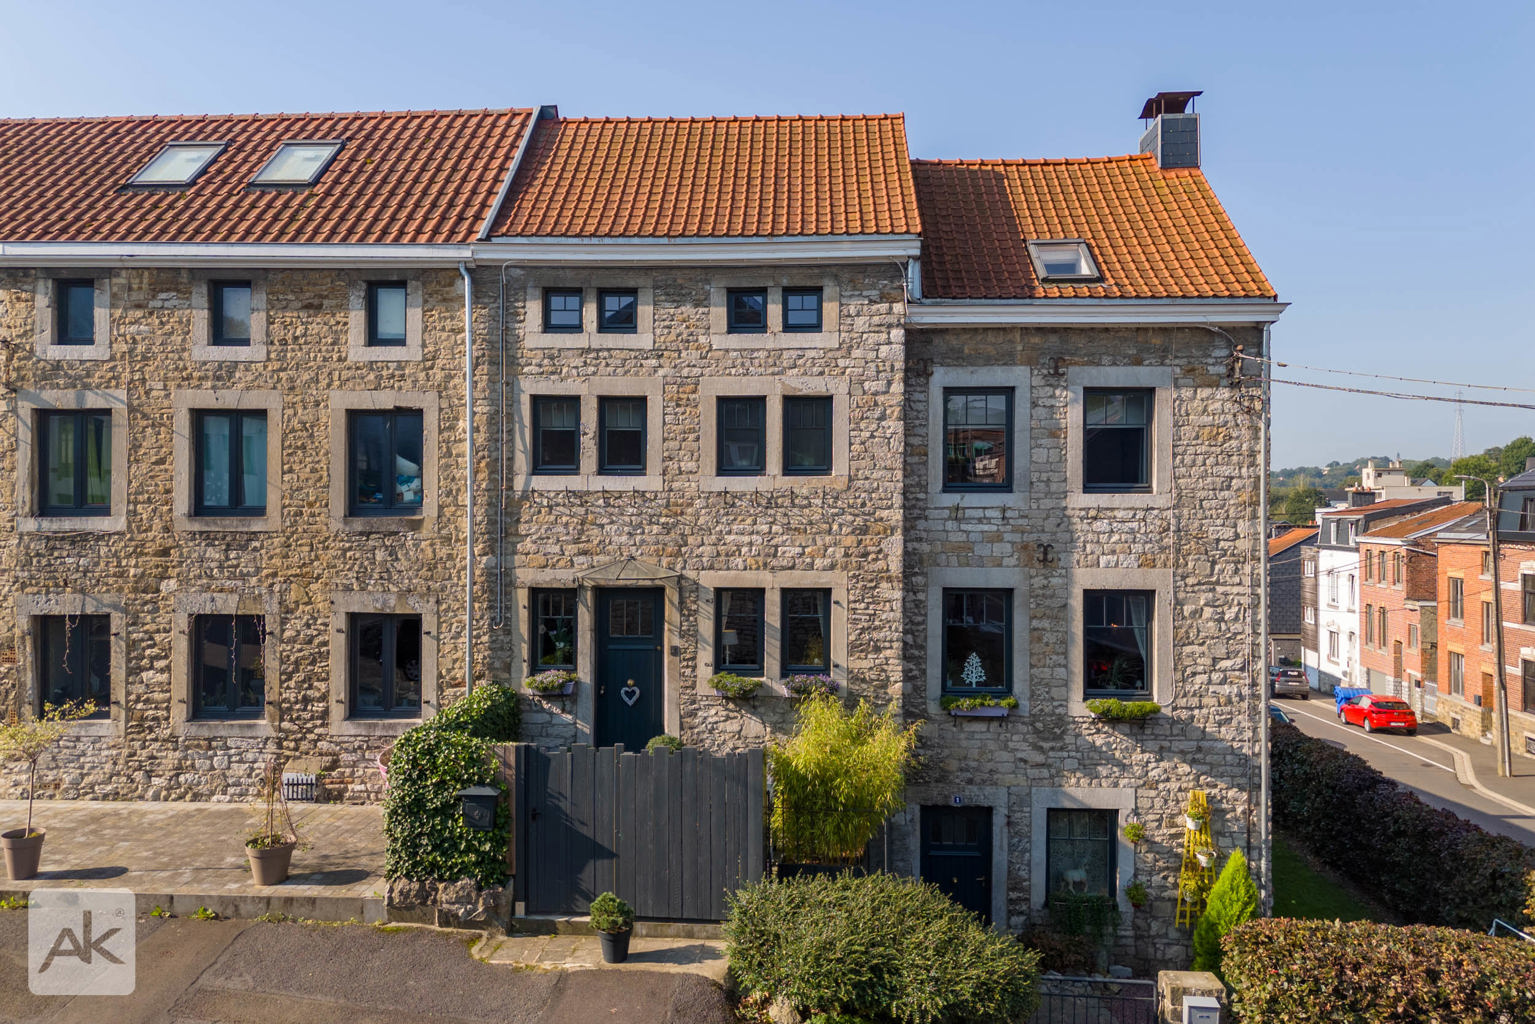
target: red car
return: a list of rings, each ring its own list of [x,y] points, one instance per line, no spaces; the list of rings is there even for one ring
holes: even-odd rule
[[[1418,729],[1418,721],[1410,706],[1398,697],[1370,694],[1362,694],[1343,704],[1339,711],[1339,717],[1347,724],[1359,724],[1368,732],[1383,729],[1401,729],[1408,735],[1415,735]]]

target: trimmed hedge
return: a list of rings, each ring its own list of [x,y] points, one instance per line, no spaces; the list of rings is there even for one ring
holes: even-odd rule
[[[1036,1007],[1037,953],[992,930],[929,884],[881,873],[858,877],[846,873],[761,882],[732,894],[725,930],[730,968],[747,998],[785,999],[806,1017],[827,1020],[852,1018],[920,1024],[1007,1024],[1028,1019]]]
[[[1516,940],[1444,928],[1278,919],[1249,921],[1225,937],[1223,965],[1227,979],[1235,988],[1234,1017],[1243,1024],[1297,1024],[1314,1021],[1346,1021],[1352,1024],[1508,1024],[1535,1020],[1535,946]]]
[[[454,702],[425,724],[432,727],[451,729],[495,743],[516,742],[520,737],[520,720],[521,708],[517,692],[510,687],[494,683],[482,683],[466,696]]]
[[[1508,837],[1493,835],[1447,811],[1432,808],[1354,755],[1303,734],[1291,725],[1274,725],[1271,748],[1274,823],[1277,828],[1296,837],[1314,853],[1366,890],[1368,895],[1408,921],[1485,931],[1496,917],[1511,922],[1519,920],[1526,897],[1524,876],[1535,867],[1535,851]]]

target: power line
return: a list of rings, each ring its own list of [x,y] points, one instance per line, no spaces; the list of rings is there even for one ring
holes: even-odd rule
[[[1508,386],[1456,383],[1425,379],[1396,376],[1358,371],[1316,367],[1303,364],[1281,361],[1250,355],[1243,352],[1241,358],[1285,368],[1295,368],[1318,372],[1414,383],[1421,383],[1448,387],[1528,393],[1535,394],[1535,388],[1525,388]]]
[[[1269,377],[1265,378],[1269,383],[1289,385],[1338,392],[1385,397],[1403,400],[1416,400],[1455,404],[1521,409],[1535,411],[1535,404],[1466,399],[1348,387],[1290,380]]]

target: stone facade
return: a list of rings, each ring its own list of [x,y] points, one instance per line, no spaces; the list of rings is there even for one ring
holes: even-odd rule
[[[1207,791],[1218,847],[1258,854],[1260,801],[1256,771],[1262,684],[1257,638],[1259,559],[1267,556],[1257,507],[1262,458],[1256,393],[1233,386],[1226,372],[1232,344],[1218,332],[1187,328],[990,328],[911,330],[907,354],[906,579],[906,714],[925,723],[921,741],[925,769],[912,788],[896,858],[920,870],[922,816],[953,806],[991,808],[994,918],[1015,927],[1045,918],[1046,820],[1052,807],[1114,811],[1114,849],[1122,921],[1114,941],[1114,958],[1138,967],[1186,958],[1188,937],[1172,925],[1184,831],[1180,816],[1192,789]],[[1011,692],[1021,706],[1004,718],[953,717],[940,709],[944,670],[932,645],[941,643],[941,594],[945,587],[1001,588],[1014,592]],[[1151,695],[1165,710],[1143,724],[1112,724],[1092,719],[1083,706],[1083,589],[1153,591]],[[942,417],[933,411],[945,387],[1012,386],[1017,447],[1010,491],[947,495],[933,482],[943,469]],[[1150,494],[1094,494],[1082,489],[1082,389],[1101,386],[1147,387],[1155,391]],[[1133,910],[1122,893],[1132,877],[1150,889],[1148,910]],[[1148,840],[1133,847],[1116,830],[1132,818],[1146,825]],[[1249,351],[1262,344],[1258,330],[1232,330]]]
[[[462,371],[463,284],[456,269],[380,273],[334,270],[201,271],[148,268],[0,273],[0,321],[6,382],[15,392],[0,435],[0,471],[10,483],[1,490],[0,564],[13,584],[0,597],[6,667],[0,671],[0,705],[19,710],[37,706],[37,615],[111,614],[111,716],[75,725],[48,785],[61,798],[244,799],[251,796],[265,758],[278,752],[323,775],[331,798],[374,799],[381,789],[373,759],[387,742],[417,719],[364,720],[351,717],[345,683],[347,610],[409,611],[423,616],[422,694],[426,715],[462,688],[464,423]],[[425,421],[424,506],[420,515],[367,519],[347,515],[347,409],[420,408]],[[200,409],[260,409],[267,415],[267,508],[264,517],[210,520],[192,515],[190,416]],[[37,411],[72,408],[112,411],[112,505],[108,516],[67,520],[37,515]],[[262,615],[266,701],[263,715],[239,720],[201,720],[189,712],[189,638],[192,615]],[[98,314],[97,350],[82,360],[66,347],[36,348],[28,343],[51,316],[48,281],[63,276],[94,279],[109,306]],[[367,280],[406,279],[414,345],[383,361],[348,356]],[[209,278],[254,279],[252,348],[220,351],[206,343]]]

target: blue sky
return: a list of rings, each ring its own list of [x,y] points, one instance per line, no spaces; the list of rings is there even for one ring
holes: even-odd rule
[[[1460,382],[1535,387],[1535,331],[1528,307],[1535,278],[1535,156],[1535,4],[1391,3],[917,3],[904,0],[840,3],[403,3],[82,3],[0,0],[0,95],[5,116],[557,105],[573,115],[670,115],[904,111],[915,157],[1105,155],[1135,150],[1140,103],[1156,90],[1201,89],[1206,174],[1290,309],[1275,330],[1279,357],[1307,364]],[[1449,454],[1454,407],[1276,387],[1274,465],[1321,463],[1368,453]],[[1467,451],[1535,432],[1535,411],[1465,407]],[[1293,370],[1298,379],[1373,386],[1367,382]],[[1491,399],[1535,402],[1535,394],[1487,393]]]

